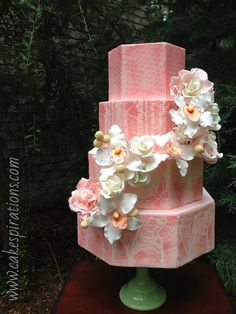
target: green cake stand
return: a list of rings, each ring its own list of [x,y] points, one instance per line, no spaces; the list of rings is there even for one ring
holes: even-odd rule
[[[156,309],[160,307],[166,300],[166,293],[164,289],[156,283],[154,279],[150,277],[148,268],[137,268],[136,276],[124,285],[120,290],[120,294],[119,294],[121,302],[128,307],[135,310],[146,311]]]

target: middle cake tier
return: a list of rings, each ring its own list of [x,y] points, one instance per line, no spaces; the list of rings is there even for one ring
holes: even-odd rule
[[[184,177],[180,175],[179,171],[174,160],[167,160],[161,163],[158,168],[150,172],[151,180],[149,184],[138,187],[135,188],[127,184],[125,190],[126,192],[138,194],[137,208],[147,210],[167,210],[193,202],[202,199],[203,187],[203,162],[201,158],[196,158],[189,162],[189,166],[188,173]],[[98,180],[100,173],[100,167],[96,163],[94,156],[96,149],[92,149],[88,154],[89,168],[89,177],[92,179]]]
[[[164,98],[166,99],[150,100],[118,101],[114,101],[100,102],[99,107],[99,127],[103,132],[107,133],[112,125],[117,124],[121,129],[124,134],[126,139],[129,139],[135,136],[152,135],[158,134],[160,135],[164,134],[172,129],[174,125],[170,118],[169,111],[170,109],[177,108],[173,100]]]

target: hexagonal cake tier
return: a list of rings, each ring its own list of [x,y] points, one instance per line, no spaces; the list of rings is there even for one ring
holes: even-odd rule
[[[169,85],[171,77],[178,74],[179,70],[183,69],[185,65],[185,49],[176,46],[168,43],[151,43],[147,44],[135,44],[121,45],[109,52],[109,101],[124,100],[145,100],[165,98],[170,98],[170,92]]]
[[[112,245],[107,240],[103,234],[103,230],[99,228],[90,228],[84,229],[80,227],[80,218],[78,214],[78,244],[111,265],[134,267],[145,267],[176,268],[190,261],[203,254],[208,252],[214,248],[214,230],[215,210],[214,201],[204,189],[203,199],[171,210],[140,210],[140,218],[144,223],[141,228],[134,232],[124,231],[121,239]]]
[[[130,186],[126,186],[126,192],[134,193],[138,195],[137,209],[167,210],[193,202],[202,198],[203,188],[203,161],[199,157],[189,162],[189,169],[187,175],[183,177],[181,176],[174,160],[168,160],[164,162],[155,170],[150,173],[151,177],[150,184],[134,188]],[[100,168],[96,163],[93,150],[91,150],[88,155],[89,163],[89,178],[98,179],[100,172]]]
[[[142,100],[130,101],[115,101],[101,102],[99,105],[99,127],[103,132],[107,133],[112,125],[117,124],[122,130],[127,140],[135,136],[142,136],[145,134],[164,134],[172,129],[174,125],[169,115],[169,110],[170,110],[176,107],[173,101],[167,100],[160,100],[150,100],[146,101]]]

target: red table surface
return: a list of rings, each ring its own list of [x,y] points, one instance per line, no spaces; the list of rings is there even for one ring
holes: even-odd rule
[[[109,314],[132,313],[183,314],[229,314],[233,313],[230,303],[216,272],[209,264],[189,264],[177,269],[150,269],[151,276],[166,289],[167,294],[167,302],[158,309],[145,312],[132,310],[123,305],[120,301],[119,296],[120,287],[135,275],[135,269],[131,268],[117,267],[111,266],[99,261],[81,261],[76,263],[68,280],[53,309],[53,314]]]

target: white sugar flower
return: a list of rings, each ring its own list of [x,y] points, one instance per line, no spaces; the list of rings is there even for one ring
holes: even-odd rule
[[[104,235],[112,245],[116,241],[120,239],[122,235],[122,230],[126,229],[132,231],[136,230],[141,227],[143,223],[140,219],[136,217],[137,213],[133,216],[131,212],[138,211],[134,208],[137,201],[137,195],[132,193],[123,193],[118,197],[111,199],[107,199],[101,196],[98,203],[99,213],[96,214],[88,218],[88,225],[93,227],[97,227],[104,228]]]
[[[136,169],[134,168],[142,162],[134,155],[130,154],[129,150],[128,149],[127,143],[124,139],[124,135],[121,131],[121,130],[118,125],[114,125],[110,128],[109,132],[110,140],[108,145],[104,147],[97,148],[96,152],[94,156],[95,159],[97,164],[104,167],[109,167],[114,166],[114,169],[116,165],[125,164],[129,169],[129,164],[132,169]]]
[[[115,197],[122,193],[123,192],[125,187],[125,183],[123,179],[117,175],[114,174],[109,176],[103,175],[100,176],[99,179],[101,185],[102,191],[101,189],[101,194],[106,198],[110,198]]]
[[[207,163],[211,164],[215,164],[217,161],[219,159],[223,157],[223,153],[219,153],[218,150],[218,146],[216,141],[216,137],[215,133],[211,132],[210,132],[204,136],[199,138],[199,140],[196,140],[194,143],[195,149],[203,158]]]
[[[103,166],[109,166],[115,163],[120,164],[118,163],[123,163],[127,155],[127,145],[125,140],[124,139],[124,135],[121,131],[121,130],[118,125],[114,125],[110,128],[109,133],[110,140],[108,146],[104,147],[97,148],[96,152],[94,156],[95,159],[98,165]]]
[[[207,128],[211,130],[219,130],[220,128],[219,122],[220,120],[217,109],[217,104],[214,103],[214,98],[213,83],[208,80],[208,76],[206,72],[200,69],[195,68],[190,71],[184,70],[180,70],[178,77],[172,77],[170,87],[172,95],[175,95],[174,100],[179,109],[177,110],[170,110],[170,115],[172,120],[177,126],[181,126],[182,132],[183,135],[191,139],[199,136],[200,128]]]
[[[217,103],[212,103],[207,109],[209,112],[210,110],[213,119],[212,123],[210,127],[210,130],[217,131],[219,131],[221,127],[222,126],[218,123],[222,120],[221,119],[219,115],[219,108]]]
[[[179,71],[179,75],[177,76],[172,77],[170,85],[171,93],[172,95],[176,95],[178,94],[183,95],[183,96],[188,98],[201,96],[205,95],[209,93],[211,94],[213,90],[213,83],[208,80],[208,76],[206,72],[204,70],[196,68],[191,69],[191,71],[185,70],[183,70]]]
[[[121,130],[119,126],[117,125],[112,125],[110,129],[109,130],[109,134],[111,138],[110,140],[110,144],[112,147],[123,146],[125,144],[124,135]]]
[[[141,162],[139,166],[135,165],[136,166],[134,169],[133,165],[129,166],[129,169],[135,171],[144,172],[148,172],[152,171],[159,166],[160,163],[166,159],[169,156],[165,154],[161,154],[154,151],[155,141],[154,141],[152,136],[150,136],[144,135],[146,136],[139,137],[135,137],[130,141],[129,146],[131,152],[135,155],[140,158]]]
[[[192,139],[188,137],[188,136],[184,134],[184,125],[178,125],[177,127],[173,128],[173,130],[175,133],[177,139],[180,144],[184,144],[187,145],[191,143],[192,141]]]
[[[129,144],[130,148],[130,151],[141,158],[146,158],[151,156],[152,154],[155,143],[151,136],[144,135],[146,136],[139,137],[135,137],[132,139],[131,140]]]
[[[187,172],[188,166],[188,162],[186,161],[189,161],[193,159],[195,154],[193,148],[189,145],[184,145],[179,143],[176,137],[176,134],[172,131],[171,131],[166,134],[161,136],[159,135],[155,137],[156,143],[158,145],[164,149],[169,156],[170,159],[175,159],[178,168],[179,168],[181,176],[185,176]]]
[[[114,176],[112,175],[116,175],[121,178],[120,179],[124,181],[131,180],[134,176],[135,172],[128,169],[126,164],[120,164],[118,165],[114,165],[110,167],[107,167],[101,168],[100,173],[101,174],[100,178],[103,182],[104,181],[108,178]],[[139,165],[141,162],[142,161],[138,161],[137,165]],[[135,163],[134,161],[133,166],[135,169]],[[128,165],[130,165],[129,163]]]
[[[208,128],[214,130],[221,128],[218,123],[220,120],[217,110],[216,111],[217,104],[212,103],[209,98],[209,102],[202,103],[198,102],[194,96],[188,104],[184,97],[180,95],[175,97],[175,101],[179,109],[177,110],[170,110],[169,113],[173,122],[178,126],[181,125],[183,134],[191,139],[194,137],[197,137],[201,127]]]

